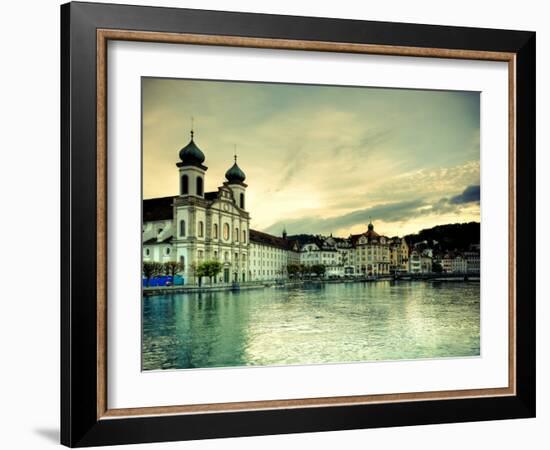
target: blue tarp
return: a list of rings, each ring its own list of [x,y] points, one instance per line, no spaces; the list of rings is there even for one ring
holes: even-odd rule
[[[184,278],[178,275],[174,277],[170,276],[159,276],[151,278],[147,284],[147,278],[142,278],[142,287],[156,287],[163,286],[180,285],[184,285]]]

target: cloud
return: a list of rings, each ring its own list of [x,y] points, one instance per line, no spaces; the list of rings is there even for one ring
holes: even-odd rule
[[[426,202],[420,199],[409,201],[383,204],[360,210],[353,211],[343,215],[333,217],[323,218],[316,216],[305,217],[298,219],[283,221],[279,221],[267,227],[264,231],[270,233],[279,234],[281,230],[285,227],[293,234],[306,233],[316,234],[329,233],[339,229],[351,227],[358,224],[366,224],[372,219],[390,222],[393,221],[401,221],[421,213],[421,208],[427,206]]]
[[[173,195],[179,190],[176,163],[179,150],[189,141],[190,116],[195,117],[195,140],[206,156],[207,174],[205,180],[205,190],[215,190],[223,181],[225,172],[233,162],[233,150],[236,143],[240,166],[247,175],[248,207],[252,218],[251,227],[280,233],[279,225],[294,222],[304,231],[337,232],[347,236],[367,223],[368,219],[393,221],[406,220],[407,226],[415,220],[449,220],[441,214],[469,208],[475,214],[476,202],[466,203],[472,192],[461,192],[465,186],[479,185],[479,93],[354,87],[312,86],[286,84],[164,79],[146,78],[143,82],[143,190],[145,198]]]
[[[480,199],[480,185],[470,185],[460,194],[450,198],[449,203],[454,204],[461,204],[477,202],[479,203]]]
[[[479,185],[469,186],[461,193],[450,198],[444,197],[434,201],[430,201],[425,198],[418,198],[414,200],[380,204],[368,208],[352,211],[341,215],[325,218],[318,215],[311,215],[295,219],[277,221],[262,231],[278,235],[284,227],[292,234],[326,234],[345,229],[350,229],[358,225],[366,224],[372,220],[388,223],[405,222],[422,216],[438,216],[461,213],[462,208],[472,203],[479,202]]]

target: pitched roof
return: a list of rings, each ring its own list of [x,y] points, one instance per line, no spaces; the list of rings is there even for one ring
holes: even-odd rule
[[[143,200],[142,212],[143,218],[143,222],[163,220],[173,220],[173,206],[174,196],[166,197],[155,198]]]
[[[293,241],[261,232],[256,230],[250,229],[249,232],[249,241],[259,244],[287,250],[292,248]]]

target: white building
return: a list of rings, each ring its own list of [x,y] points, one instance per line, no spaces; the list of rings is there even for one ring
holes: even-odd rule
[[[461,254],[455,253],[448,253],[444,255],[441,261],[441,265],[444,272],[449,273],[467,273],[468,269],[468,264],[466,259]]]
[[[250,230],[250,240],[249,251],[250,257],[249,276],[249,280],[254,281],[272,281],[288,279],[287,266],[293,262],[293,253],[298,253],[298,247],[297,243],[286,239],[286,233],[284,233],[282,238],[274,236],[254,230]]]

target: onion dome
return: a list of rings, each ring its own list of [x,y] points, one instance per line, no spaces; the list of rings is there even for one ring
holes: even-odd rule
[[[181,162],[179,165],[195,165],[201,166],[205,159],[205,155],[195,143],[193,138],[195,133],[191,130],[191,139],[189,143],[184,147],[180,150],[179,155]]]
[[[365,234],[366,237],[370,239],[374,239],[380,237],[380,235],[376,232],[374,231],[374,227],[371,221],[368,225],[368,230]]]
[[[226,179],[230,183],[242,183],[245,181],[246,177],[244,173],[239,167],[237,164],[237,157],[235,154],[235,161],[233,165],[230,169],[229,168],[225,174]]]

